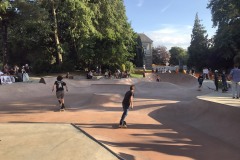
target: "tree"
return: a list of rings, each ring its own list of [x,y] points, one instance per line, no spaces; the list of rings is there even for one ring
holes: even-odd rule
[[[225,62],[225,64],[221,64],[226,66],[227,67],[231,67],[235,56],[240,53],[240,29],[239,31],[240,25],[240,4],[238,0],[220,0],[216,1],[214,0],[210,0],[208,6],[209,9],[211,9],[213,25],[215,27],[217,27],[217,31],[215,36],[214,39],[214,57],[217,57],[219,61],[221,61]]]
[[[8,56],[11,64],[20,64],[31,63],[38,72],[61,71],[67,66],[73,69],[77,66],[81,68],[102,66],[111,67],[119,67],[133,60],[136,44],[136,35],[127,19],[123,0],[104,0],[100,1],[92,0],[64,0],[14,0],[14,16],[8,16],[8,40],[0,37],[0,42],[9,42],[7,48],[9,53]],[[5,11],[1,10],[2,6],[0,6],[0,16],[4,18]],[[2,23],[1,24],[1,31],[4,31]]]
[[[173,47],[169,50],[170,54],[170,64],[173,65],[179,65],[179,70],[183,70],[183,64],[186,63],[187,59],[187,51],[180,47]]]
[[[125,8],[123,4],[123,0],[114,0],[116,1],[108,0],[103,0],[101,1],[94,1],[94,15],[95,13],[94,25],[98,33],[95,37],[95,42],[93,48],[94,52],[91,53],[92,56],[91,61],[92,59],[91,65],[108,65],[112,67],[120,67],[122,63],[133,60],[135,54],[134,53],[137,35],[133,30],[127,20]]]
[[[2,40],[2,61],[4,66],[7,62],[8,64],[8,49],[7,44],[8,36],[8,32],[9,18],[10,20],[13,15],[14,17],[15,12],[14,7],[12,7],[12,5],[8,2],[10,1],[1,1],[0,4],[0,16],[1,24]]]
[[[50,42],[52,41],[49,36],[52,32],[51,28],[50,21],[48,21],[48,11],[42,8],[36,3],[25,1],[14,1],[14,5],[17,10],[15,18],[11,18],[9,26],[9,37],[8,41],[9,47],[9,58],[11,64],[18,64],[31,63],[32,64],[38,61],[47,61],[50,63],[52,56]]]
[[[189,58],[188,61],[188,66],[191,67],[196,67],[197,70],[200,70],[207,65],[207,61],[209,54],[208,55],[209,51],[208,49],[209,47],[208,35],[206,35],[206,31],[202,24],[200,23],[200,19],[198,18],[198,14],[196,14],[193,28],[191,37],[191,41],[190,45],[188,49]]]
[[[159,65],[166,65],[169,61],[170,56],[168,50],[167,52],[167,48],[164,46],[159,46],[155,48],[153,48],[153,63]]]

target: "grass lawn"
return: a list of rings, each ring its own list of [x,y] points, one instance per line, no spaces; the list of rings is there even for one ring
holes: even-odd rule
[[[130,76],[132,78],[143,78],[143,76],[144,75],[140,74],[131,73]]]

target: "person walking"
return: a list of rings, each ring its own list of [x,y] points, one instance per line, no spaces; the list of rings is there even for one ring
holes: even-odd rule
[[[232,88],[231,86],[232,90],[232,97],[233,99],[236,98],[238,99],[239,97],[239,84],[238,84],[240,81],[240,69],[238,69],[238,64],[235,64],[233,69],[231,71],[228,77],[231,81],[232,83]]]
[[[64,99],[64,85],[66,89],[67,92],[68,90],[68,88],[65,82],[62,81],[63,78],[60,74],[57,78],[57,81],[55,81],[52,89],[52,93],[53,92],[55,87],[56,89],[56,96],[60,105],[60,110],[65,110]]]
[[[127,126],[125,120],[126,117],[128,113],[129,107],[132,109],[133,109],[133,100],[135,87],[136,86],[132,85],[130,86],[130,90],[126,92],[124,98],[122,102],[123,112],[123,113],[120,120],[119,127],[120,128],[127,128]]]

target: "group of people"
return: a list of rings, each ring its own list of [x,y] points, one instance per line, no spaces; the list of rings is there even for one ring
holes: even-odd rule
[[[106,70],[104,74],[105,79],[106,78],[108,78],[111,79],[114,75],[114,78],[119,79],[123,78],[127,78],[131,76],[130,75],[128,71],[124,71],[122,72],[118,69],[117,69],[114,74],[109,70]],[[97,73],[98,72],[94,73],[95,72],[91,70],[86,74],[86,78],[88,79],[92,79],[94,75],[94,74],[101,75],[103,74],[101,72]]]
[[[119,128],[126,128],[127,126],[125,119],[128,113],[129,108],[133,109],[133,100],[135,87],[136,86],[132,85],[130,86],[130,90],[126,92],[123,100],[122,103],[123,112],[119,123]],[[60,104],[60,111],[63,110],[65,110],[64,97],[64,86],[67,92],[68,90],[67,84],[63,81],[63,77],[60,75],[59,75],[54,83],[52,89],[52,93],[55,89],[56,91],[56,96],[58,100],[59,106]]]
[[[237,100],[240,96],[239,86],[240,80],[240,70],[238,64],[235,64],[233,69],[230,72],[228,76],[227,76],[225,71],[223,70],[221,74],[217,71],[219,70],[215,70],[213,76],[213,80],[216,88],[215,91],[218,91],[219,89],[219,81],[221,77],[222,85],[222,92],[227,92],[228,90],[228,85],[227,80],[230,80],[231,82],[232,93],[232,97],[233,99],[237,98]],[[204,80],[205,79],[210,79],[209,72],[207,68],[204,68],[203,71],[203,73],[199,75],[198,79],[199,85],[199,89],[200,91]]]
[[[127,78],[130,77],[130,73],[127,71],[123,71],[121,72],[118,68],[113,75],[112,72],[110,70],[106,70],[104,74],[105,79],[106,78],[107,78],[111,79],[114,75],[114,78],[119,79],[123,78]]]
[[[22,82],[29,81],[29,77],[28,73],[30,72],[30,66],[27,64],[23,65],[25,66],[20,67],[16,66],[18,65],[10,66],[7,64],[6,63],[3,67],[2,71],[0,71],[1,81],[0,81],[2,85],[2,83],[15,82]]]
[[[219,74],[218,70],[215,70],[213,76],[214,83],[215,85],[215,89],[216,87],[215,91],[218,91],[219,89],[219,79],[221,76],[222,86],[222,92],[227,92],[228,90],[227,78],[225,70],[224,72],[223,70],[221,74]],[[199,85],[199,89],[200,91],[204,80],[206,79],[210,79],[209,76],[210,78],[208,71],[204,70],[206,71],[204,72],[203,73],[199,75],[198,79]]]

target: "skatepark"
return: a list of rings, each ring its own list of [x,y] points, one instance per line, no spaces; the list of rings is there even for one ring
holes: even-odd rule
[[[160,74],[161,82],[155,82],[156,74],[147,74],[145,78],[104,79],[94,80],[88,80],[80,76],[74,76],[74,79],[63,79],[68,85],[69,92],[65,92],[65,96],[66,112],[60,112],[55,94],[51,90],[56,77],[52,76],[48,76],[44,77],[46,84],[39,83],[39,78],[33,79],[32,83],[16,83],[0,86],[1,93],[0,100],[0,159],[9,160],[56,159],[63,160],[67,159],[98,160],[113,160],[117,159],[136,160],[155,160],[159,159],[166,160],[188,160],[192,159],[203,160],[224,160],[228,159],[235,160],[240,160],[240,124],[240,99],[232,99],[231,91],[224,93],[215,91],[207,88],[214,88],[214,83],[210,80],[204,81],[202,91],[197,91],[198,83],[196,78],[187,74],[164,73]],[[129,128],[117,128],[122,112],[121,104],[124,94],[132,83],[136,86],[134,101],[134,108],[130,110],[126,119]]]

